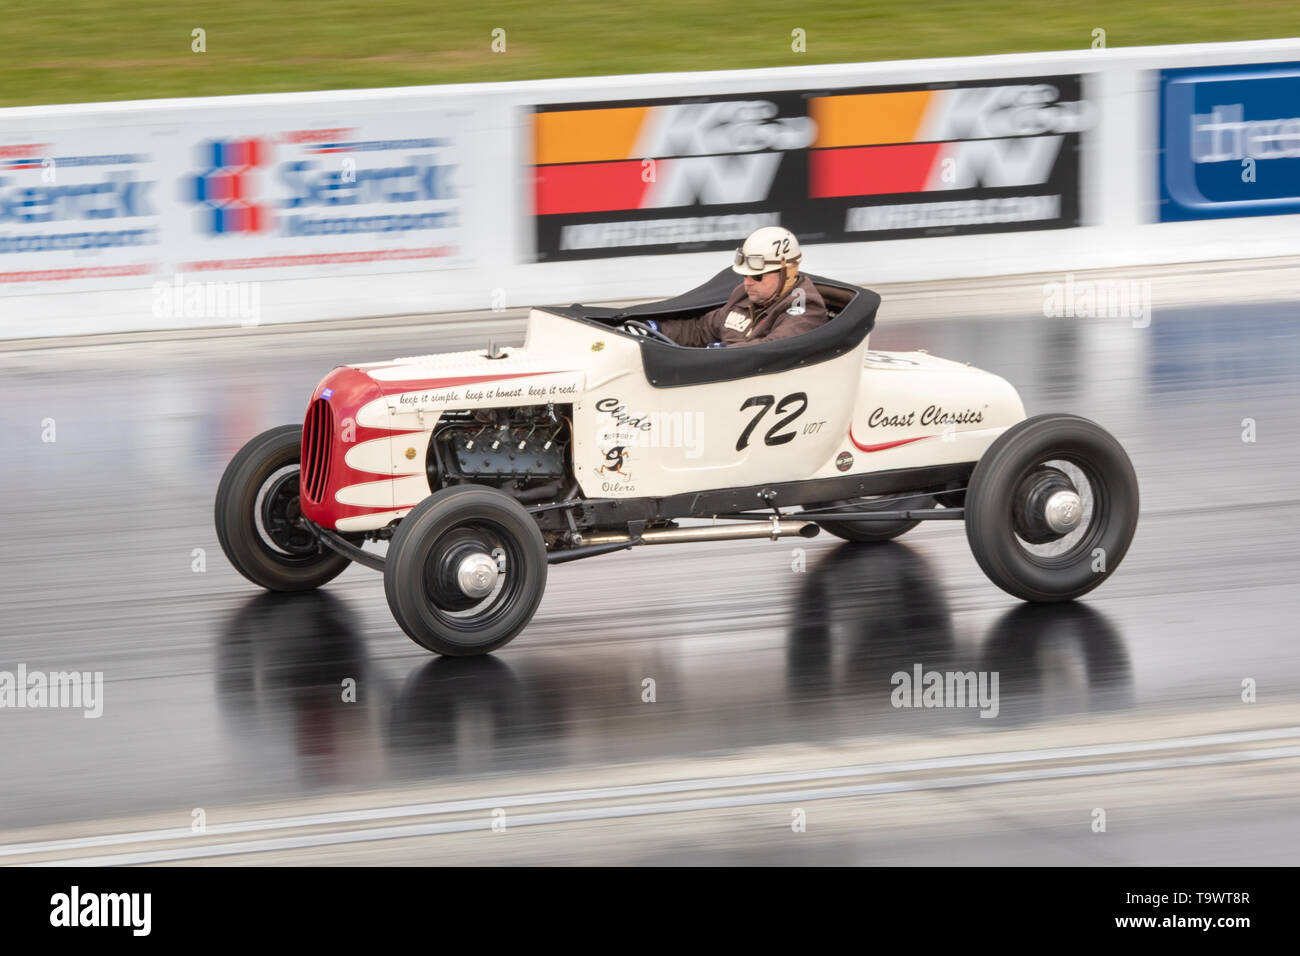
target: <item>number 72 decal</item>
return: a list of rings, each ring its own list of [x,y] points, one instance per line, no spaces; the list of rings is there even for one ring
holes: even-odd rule
[[[759,410],[741,433],[736,444],[737,452],[748,446],[751,434],[769,409],[775,404],[775,414],[781,416],[767,431],[763,437],[764,443],[769,446],[782,445],[796,438],[797,430],[780,431],[807,411],[808,399],[805,392],[795,392],[783,398],[778,403],[773,395],[754,396],[745,400],[740,407],[740,411],[757,406]]]

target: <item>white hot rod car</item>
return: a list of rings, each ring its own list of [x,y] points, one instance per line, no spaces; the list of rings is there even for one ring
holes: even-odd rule
[[[868,340],[881,299],[871,290],[811,275],[831,314],[826,324],[793,338],[734,348],[686,348],[667,339],[645,320],[695,317],[726,302],[737,278],[727,269],[699,287],[673,299],[620,309],[576,305],[532,309],[524,347],[419,356],[336,368],[318,383],[302,423],[272,429],[251,440],[231,461],[216,492],[215,521],[222,549],[238,571],[263,588],[285,591],[318,588],[354,561],[382,571],[388,603],[401,628],[420,645],[446,655],[493,652],[524,630],[542,598],[549,565],[649,545],[760,537],[813,536],[823,529],[853,542],[886,542],[926,520],[963,519],[974,558],[994,584],[1029,602],[1070,601],[1097,586],[1119,566],[1134,533],[1138,511],[1138,484],[1126,452],[1104,429],[1070,414],[1027,417],[1014,387],[991,373],[925,353],[869,352]],[[387,539],[386,557],[362,546]]]

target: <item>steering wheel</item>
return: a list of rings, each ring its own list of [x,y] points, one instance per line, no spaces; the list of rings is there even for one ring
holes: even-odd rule
[[[663,343],[676,346],[678,344],[665,334],[642,321],[633,319],[623,321],[622,326],[623,330],[632,334],[653,339]]]

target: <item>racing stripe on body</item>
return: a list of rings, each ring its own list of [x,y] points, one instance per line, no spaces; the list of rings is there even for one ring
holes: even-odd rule
[[[860,450],[864,452],[876,452],[890,449],[899,446],[908,444],[937,436],[929,435],[921,436],[892,441],[876,444],[863,444],[857,441],[854,437],[850,428],[849,436],[852,443]]]

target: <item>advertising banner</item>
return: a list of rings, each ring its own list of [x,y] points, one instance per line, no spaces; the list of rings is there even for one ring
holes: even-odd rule
[[[0,135],[0,296],[44,287],[64,288],[71,284],[105,284],[126,277],[136,283],[156,272],[165,249],[161,220],[166,199],[164,166],[158,152],[171,146],[167,131],[152,128],[61,130],[21,135],[12,133]]]
[[[472,220],[466,209],[472,166],[466,134],[470,126],[466,112],[425,109],[397,114],[308,116],[293,120],[268,115],[133,127],[74,130],[0,137],[0,295],[147,285],[153,280],[180,273],[263,279],[381,273],[461,267],[467,264],[466,232]]]
[[[1080,221],[1080,135],[1095,122],[1091,105],[1082,99],[1079,75],[918,85],[538,106],[532,112],[533,213],[537,257],[540,261],[727,249],[759,225],[784,225],[806,242],[839,242],[1073,227]]]
[[[227,272],[256,270],[258,279],[317,274],[386,272],[463,266],[465,217],[460,194],[470,169],[465,144],[466,117],[456,112],[430,111],[389,115],[328,117],[328,126],[289,125],[284,119],[231,122],[188,129],[169,224],[177,238],[177,270],[187,272]]]
[[[1160,222],[1198,219],[1300,213],[1300,63],[1202,67],[1161,71],[1160,76]]]

